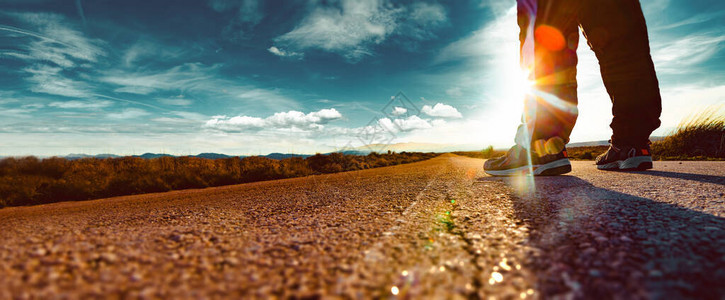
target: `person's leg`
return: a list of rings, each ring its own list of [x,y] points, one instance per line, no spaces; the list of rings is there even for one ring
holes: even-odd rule
[[[578,42],[578,0],[518,0],[518,21],[520,29],[520,49],[522,69],[532,72],[530,78],[535,80],[532,93],[526,99],[522,123],[517,134],[516,143],[522,146],[548,140],[555,136],[567,143],[577,117],[576,67],[577,61],[576,50]]]
[[[516,144],[503,157],[485,161],[484,168],[486,173],[496,176],[507,176],[519,174],[546,175],[557,175],[571,172],[571,167],[564,146],[568,139],[577,117],[576,74],[576,48],[578,40],[576,9],[572,4],[580,0],[518,0],[518,23],[521,31],[520,35],[521,47],[521,68],[530,72],[530,79],[536,80],[533,88],[526,96],[521,125],[516,135]]]
[[[661,101],[658,83],[651,57],[646,24],[639,2],[635,0],[581,0],[583,4],[580,15],[580,22],[589,44],[595,53],[599,61],[602,77],[613,104],[612,112],[614,117],[610,126],[613,130],[612,145],[645,148],[649,141],[649,134],[660,125]]]

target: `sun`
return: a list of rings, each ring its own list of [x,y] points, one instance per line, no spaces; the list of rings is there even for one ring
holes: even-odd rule
[[[527,69],[516,68],[512,75],[509,79],[509,90],[516,91],[519,95],[523,97],[525,95],[530,93],[535,85],[535,81],[530,79],[530,71]]]

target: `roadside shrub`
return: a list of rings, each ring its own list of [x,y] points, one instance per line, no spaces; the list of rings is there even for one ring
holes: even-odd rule
[[[725,158],[725,105],[713,106],[694,116],[689,117],[682,121],[674,133],[657,142],[653,143],[652,147],[653,157],[657,159],[689,159],[693,158],[704,159],[721,159]]]
[[[53,157],[40,160],[34,157],[8,158],[0,160],[0,207],[38,204],[65,201],[94,199],[117,196],[226,185],[320,174],[364,169],[418,161],[431,158],[437,155],[433,153],[403,153],[397,154],[393,153],[362,156],[333,153],[326,155],[318,154],[304,159],[297,157],[278,160],[258,156],[239,158],[208,159],[193,157],[164,157],[149,159],[134,157],[110,158],[87,158],[75,160]]]
[[[480,151],[463,151],[451,152],[454,154],[468,157],[486,159],[498,157],[503,155],[507,152],[504,150],[495,150],[492,145],[487,147]]]

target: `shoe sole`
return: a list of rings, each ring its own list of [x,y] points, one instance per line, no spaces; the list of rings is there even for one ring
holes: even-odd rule
[[[597,165],[597,168],[601,170],[645,170],[653,168],[653,162],[651,156],[636,156],[624,160],[620,160],[612,162],[607,164],[601,165]]]
[[[559,175],[571,172],[571,166],[570,162],[568,158],[564,158],[546,164],[540,165],[533,165],[531,168],[534,176],[552,176]],[[528,166],[525,166],[506,170],[483,170],[488,174],[494,176],[504,176],[525,175],[529,174],[530,170]]]

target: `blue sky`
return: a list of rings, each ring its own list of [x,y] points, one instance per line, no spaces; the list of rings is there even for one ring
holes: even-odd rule
[[[518,67],[518,45],[514,1],[392,1],[378,0],[282,1],[238,0],[178,1],[0,0],[0,155],[62,155],[70,153],[103,153],[134,154],[160,152],[183,155],[210,152],[244,155],[277,152],[315,153],[362,145],[364,133],[384,127],[389,133],[375,135],[375,142],[404,142],[448,144],[467,149],[510,146],[520,118],[523,88]],[[721,1],[652,0],[641,3],[648,23],[653,56],[663,96],[662,126],[654,135],[668,134],[683,118],[710,105],[725,103],[725,4]],[[579,48],[579,120],[572,135],[572,142],[608,139],[611,105],[600,79],[596,60],[583,39]],[[411,100],[385,106],[400,90]]]

